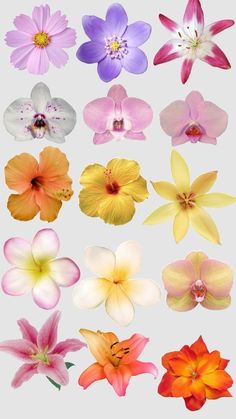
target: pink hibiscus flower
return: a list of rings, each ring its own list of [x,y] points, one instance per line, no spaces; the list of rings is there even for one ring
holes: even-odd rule
[[[0,343],[0,350],[11,354],[12,355],[25,362],[16,373],[11,384],[15,388],[21,386],[24,382],[29,380],[33,375],[41,373],[47,376],[61,385],[66,385],[69,381],[69,375],[64,360],[65,355],[69,352],[76,352],[87,345],[78,339],[67,339],[58,343],[57,342],[57,330],[60,317],[60,312],[56,310],[48,319],[42,327],[39,332],[25,319],[21,319],[17,322],[20,328],[22,335],[22,339],[11,340]]]
[[[115,139],[119,140],[125,137],[130,139],[143,140],[146,138],[143,131],[152,121],[153,113],[151,107],[144,101],[138,98],[128,97],[125,89],[120,85],[114,85],[108,92],[107,97],[97,99],[87,104],[84,110],[84,121],[95,133],[93,140],[94,144],[101,144]]]
[[[57,11],[51,15],[49,5],[34,7],[32,14],[32,18],[26,15],[22,14],[15,18],[14,23],[17,30],[7,32],[5,40],[8,46],[16,48],[11,55],[11,63],[17,68],[21,70],[27,69],[30,73],[37,74],[43,74],[47,72],[49,68],[49,62],[59,68],[65,65],[69,59],[68,54],[62,49],[71,47],[75,45],[76,34],[75,30],[67,27],[68,22],[65,15],[62,16],[60,11]]]
[[[185,101],[179,100],[176,101],[167,106],[160,114],[160,121],[162,129],[166,132],[166,134],[172,137],[172,145],[175,146],[188,142],[194,143],[201,142],[205,143],[216,144],[216,138],[222,134],[227,127],[228,121],[228,116],[226,112],[210,101],[204,101],[204,99],[200,93],[196,91],[192,91],[186,98]]]

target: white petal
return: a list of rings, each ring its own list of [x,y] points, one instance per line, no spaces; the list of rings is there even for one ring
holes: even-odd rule
[[[132,241],[128,241],[120,244],[116,251],[116,271],[120,278],[120,279],[124,279],[132,277],[135,274],[140,270],[141,260],[141,247],[138,242]]]
[[[73,129],[75,125],[76,121],[76,113],[70,104],[62,99],[58,98],[53,98],[47,105],[45,113],[46,113],[47,123],[48,121],[49,130],[47,133],[47,138],[52,141],[59,142],[63,141],[64,137],[70,133]]]
[[[128,297],[119,284],[115,285],[117,286],[113,286],[112,290],[109,295],[106,301],[106,310],[110,317],[115,321],[121,326],[125,326],[131,323],[133,319],[134,315],[134,308],[132,303]]]
[[[33,107],[33,103],[31,99],[26,99],[22,98],[13,102],[6,110],[3,117],[5,127],[8,132],[15,137],[16,140],[22,141],[34,139],[33,138],[30,127],[31,127],[32,121],[35,114],[35,111]]]
[[[159,301],[160,301],[160,295],[161,297],[160,289],[157,283],[148,279],[140,279],[136,280],[132,280],[124,281],[121,285],[125,292],[133,303],[141,305],[146,306],[154,304]]]
[[[73,301],[76,306],[81,309],[88,308],[93,308],[99,305],[108,297],[110,290],[113,285],[111,281],[101,278],[94,279],[86,279],[81,281],[76,288],[74,292]]]
[[[51,260],[55,258],[58,252],[60,243],[59,244],[59,239],[55,231],[51,229],[43,229],[39,231],[38,231],[33,240],[32,247],[32,253],[35,260],[38,264]]]
[[[49,262],[48,266],[50,270],[49,274],[50,276],[59,286],[68,287],[72,285],[78,281],[80,277],[80,270],[79,268],[71,259],[67,258],[59,258]]]
[[[114,253],[110,250],[106,248],[95,246],[91,246],[93,247],[88,247],[85,251],[85,264],[90,271],[97,274],[98,276],[103,277],[107,279],[112,279],[113,274],[115,266],[115,257]]]
[[[46,110],[47,104],[50,101],[51,97],[49,88],[43,83],[39,81],[34,87],[31,92],[31,98],[33,102],[36,113],[41,113],[45,114]]]
[[[31,244],[27,241],[21,238],[15,237],[6,241],[4,245],[4,254],[9,263],[19,268],[23,268],[32,269],[37,268],[34,260],[32,254],[31,248]]]
[[[60,289],[56,283],[49,277],[45,276],[45,277],[40,278],[34,287],[32,291],[33,298],[36,304],[40,307],[45,309],[49,309],[54,308],[57,304],[60,298]]]
[[[2,279],[2,288],[5,293],[11,295],[16,296],[23,295],[27,293],[31,290],[34,285],[34,283],[33,276],[30,275],[34,272],[33,271],[20,269],[16,268],[12,268],[14,269],[11,269],[5,273]]]

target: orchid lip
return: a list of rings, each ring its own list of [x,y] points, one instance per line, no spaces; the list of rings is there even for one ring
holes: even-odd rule
[[[199,279],[194,282],[191,288],[191,293],[194,299],[197,303],[201,303],[205,298],[207,290],[207,289],[203,281]]]
[[[201,138],[203,134],[203,132],[200,126],[196,123],[192,123],[185,131],[185,133],[189,139],[190,141],[190,142],[194,143],[198,142]]]
[[[48,129],[48,125],[45,114],[38,113],[34,115],[33,121],[29,129],[30,129],[31,133],[34,138],[41,139],[43,138],[45,134]]]

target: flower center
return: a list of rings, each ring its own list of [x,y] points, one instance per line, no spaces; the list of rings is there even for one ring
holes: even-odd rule
[[[119,120],[115,119],[113,122],[113,131],[123,131],[124,127],[124,122],[123,118]]]
[[[39,361],[45,364],[49,365],[49,359],[48,361],[47,351],[43,352],[39,352],[34,355],[31,356],[31,358],[35,361]]]
[[[118,340],[117,342],[114,342],[110,347],[111,351],[112,361],[114,366],[118,366],[121,360],[124,356],[130,352],[130,348],[128,347],[120,348],[116,350],[118,344],[119,344]]]
[[[205,285],[202,280],[198,280],[194,282],[191,288],[191,293],[195,301],[199,303],[203,301],[205,297],[207,290]]]
[[[193,381],[195,381],[197,379],[198,375],[199,374],[195,371],[193,371],[191,375]]]
[[[179,48],[185,49],[190,51],[191,49],[194,53],[201,45],[202,41],[200,36],[197,30],[191,30],[189,26],[185,29],[182,29],[184,30],[178,32],[179,40],[180,41],[178,45]]]
[[[50,38],[47,33],[43,32],[38,32],[40,33],[35,34],[33,38],[33,41],[37,48],[43,48],[47,46],[50,42]]]
[[[202,135],[203,134],[201,129],[200,126],[194,123],[195,124],[190,125],[186,130],[185,133],[189,138],[192,143],[194,143],[198,142]]]
[[[188,192],[190,193],[181,193],[177,194],[176,198],[182,209],[186,209],[185,210],[189,208],[193,208],[195,205],[195,194],[192,192]]]
[[[109,194],[115,195],[119,193],[120,187],[117,182],[113,182],[111,183],[110,183],[106,185],[106,189]]]
[[[128,54],[128,47],[127,42],[126,40],[114,35],[105,39],[105,49],[108,55],[113,59],[121,59],[126,55]]]
[[[34,115],[32,125],[31,123],[30,130],[31,132],[33,137],[39,139],[43,138],[45,134],[48,129],[48,124],[46,120],[46,116],[43,114],[39,113]]]
[[[35,177],[31,180],[31,184],[34,189],[39,190],[41,187],[42,186],[40,182],[41,181],[40,177]]]

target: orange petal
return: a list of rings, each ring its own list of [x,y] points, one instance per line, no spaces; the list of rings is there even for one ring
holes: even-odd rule
[[[191,252],[186,258],[186,260],[190,261],[192,263],[195,273],[196,278],[200,279],[200,269],[203,261],[207,259],[208,259],[207,255],[206,255],[202,252]]]
[[[177,378],[176,378],[172,385],[172,393],[173,397],[185,397],[183,398],[189,397],[192,395],[191,390],[192,379],[191,379],[187,377],[179,377]]]
[[[105,366],[108,362],[110,362],[111,351],[110,346],[111,346],[109,341],[105,338],[103,333],[99,331],[98,332],[94,332],[90,330],[86,329],[80,329],[80,332],[85,339],[88,345],[88,347],[90,351],[97,361],[101,366]]]
[[[27,153],[23,153],[16,156],[10,160],[5,168],[5,178],[7,186],[11,189],[16,191],[20,193],[24,192],[31,187],[31,180],[38,175],[38,163],[36,159],[31,155]]]
[[[201,379],[195,379],[197,380],[193,380],[191,387],[191,391],[193,396],[198,400],[200,401],[204,401],[206,398],[205,386]]]
[[[14,194],[10,195],[8,201],[7,206],[13,218],[14,218],[21,221],[27,221],[33,219],[38,212],[39,212],[39,208],[36,202],[34,193],[31,189],[19,195]]]
[[[134,361],[137,359],[144,349],[144,348],[149,341],[149,339],[139,334],[135,334],[130,337],[132,338],[122,341],[117,345],[116,350],[117,351],[121,350],[121,348],[129,348],[129,353],[124,355],[121,361],[121,364],[129,364],[129,363]]]
[[[205,384],[212,388],[219,390],[226,390],[233,385],[233,381],[231,377],[226,371],[222,370],[217,370],[210,374],[204,375],[201,378],[204,383]]]
[[[89,386],[96,381],[106,378],[104,371],[104,369],[100,364],[96,363],[95,363],[90,366],[81,374],[79,378],[78,383],[80,385],[85,389]]]
[[[219,367],[220,370],[224,370],[227,366],[230,361],[226,359],[221,358],[220,360]]]
[[[207,399],[201,400],[201,401],[192,396],[192,397],[185,398],[185,402],[186,408],[192,411],[194,411],[198,410],[205,404],[206,400]]]
[[[128,367],[124,365],[121,365],[117,367],[115,367],[110,363],[105,365],[104,370],[106,377],[111,385],[112,385],[114,389],[118,396],[125,396],[126,392],[126,389],[129,383],[131,376],[131,372],[130,372]]]
[[[218,351],[213,351],[213,352],[206,354],[203,355],[199,361],[197,369],[198,374],[201,375],[209,374],[216,370],[219,366],[220,362],[220,352]]]
[[[187,362],[184,360],[177,358],[169,360],[169,364],[170,366],[172,371],[176,376],[191,377],[192,375],[193,370],[191,365]]]
[[[176,378],[171,374],[168,372],[164,374],[160,383],[158,387],[158,393],[164,397],[172,397],[172,385]]]
[[[39,175],[48,178],[54,178],[54,177],[66,175],[69,168],[69,163],[67,159],[65,154],[60,151],[59,149],[54,147],[48,146],[43,149],[39,156]]]
[[[186,360],[186,357],[179,351],[173,351],[175,352],[170,352],[165,354],[162,358],[162,363],[163,367],[167,369],[168,371],[170,368],[169,360],[174,359],[178,358]]]
[[[227,390],[220,391],[220,390],[213,389],[207,386],[205,386],[206,396],[206,398],[212,400],[217,399],[223,397],[232,397],[231,393]]]
[[[202,355],[209,352],[205,343],[203,340],[202,336],[200,336],[197,341],[193,343],[190,347],[191,350],[197,355]]]
[[[195,366],[197,358],[197,356],[194,351],[192,351],[188,345],[186,345],[181,348],[181,353],[183,353],[187,360],[193,364],[191,365],[194,365]]]
[[[57,218],[58,214],[59,211],[62,205],[61,201],[56,199],[49,196],[41,189],[36,193],[36,200],[37,204],[40,209],[40,219],[44,221],[52,222],[53,221]]]

